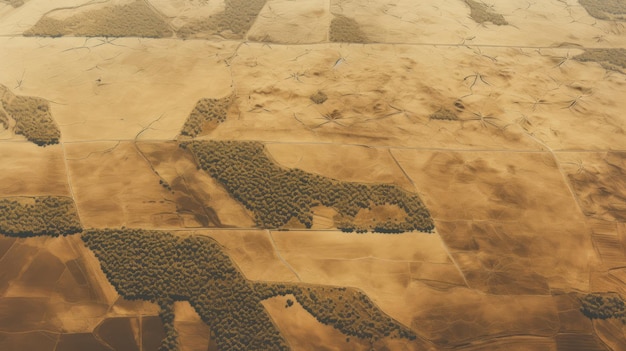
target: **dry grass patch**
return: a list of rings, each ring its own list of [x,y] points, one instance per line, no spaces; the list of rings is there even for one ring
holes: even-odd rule
[[[476,22],[482,24],[488,22],[499,26],[502,25],[508,25],[508,23],[502,15],[494,12],[492,10],[489,6],[484,3],[471,0],[465,0],[466,4],[470,7],[470,17]]]
[[[209,18],[193,21],[181,27],[177,32],[178,37],[186,38],[209,35],[218,35],[230,39],[240,39],[244,37],[254,22],[259,13],[265,4],[267,0],[225,0],[225,7],[224,11],[211,16]]]
[[[2,0],[1,2],[11,5],[13,8],[17,8],[25,4],[23,0]]]
[[[590,16],[603,20],[626,20],[626,0],[579,0],[580,5],[583,6]]]
[[[357,21],[351,18],[342,15],[334,14],[330,26],[330,34],[329,38],[331,42],[341,42],[364,43],[368,42],[366,35],[361,29]]]
[[[107,7],[76,14],[62,20],[56,19],[49,16],[44,16],[31,28],[24,33],[25,36],[49,36],[53,37],[66,36],[109,37],[142,37],[159,38],[172,36],[172,31],[162,16],[146,5],[145,1],[137,0],[131,3]]]
[[[620,48],[616,48],[614,49],[586,49],[584,53],[574,56],[573,59],[583,62],[588,62],[590,61],[599,63],[605,69],[624,73],[623,69],[626,69],[626,49]]]
[[[429,117],[430,120],[440,120],[451,121],[455,121],[459,120],[459,117],[454,112],[450,110],[445,108],[442,108],[437,111],[431,114]]]

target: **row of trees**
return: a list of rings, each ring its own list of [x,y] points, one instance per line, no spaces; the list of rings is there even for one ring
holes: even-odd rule
[[[221,183],[233,197],[254,213],[257,225],[267,228],[280,228],[294,218],[308,228],[312,226],[312,207],[321,205],[334,208],[339,214],[336,223],[338,227],[347,231],[366,229],[390,233],[416,230],[431,231],[434,227],[432,218],[417,194],[409,193],[393,185],[383,184],[370,185],[340,181],[309,173],[296,169],[284,169],[275,164],[267,155],[262,144],[254,142],[212,141],[195,141],[188,143],[181,143],[181,147],[188,148],[192,151],[200,167]],[[354,218],[361,209],[369,209],[373,206],[396,205],[406,212],[405,221],[376,223],[367,228],[357,228],[354,224]]]
[[[32,198],[22,198],[0,199],[0,233],[11,236],[24,237],[43,235],[56,236],[74,234],[82,231],[82,229],[73,200],[67,197],[53,196],[44,196]]]

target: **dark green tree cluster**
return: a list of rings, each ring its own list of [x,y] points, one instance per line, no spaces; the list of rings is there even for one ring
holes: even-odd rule
[[[293,218],[308,228],[312,227],[312,207],[320,205],[334,208],[339,214],[335,224],[344,231],[367,230],[389,233],[396,233],[416,230],[428,232],[434,228],[433,221],[428,211],[417,194],[409,193],[393,185],[383,184],[370,185],[348,182],[344,182],[294,169],[284,169],[274,163],[265,152],[263,144],[255,142],[208,141],[195,141],[186,143],[181,143],[181,147],[190,149],[194,155],[199,166],[220,182],[233,197],[254,213],[257,225],[266,228],[281,228]],[[354,218],[361,209],[370,209],[372,205],[398,205],[406,214],[404,221],[375,223],[367,228],[359,228],[354,225]]]
[[[100,261],[103,271],[121,296],[127,299],[140,299],[158,303],[161,307],[160,315],[166,329],[166,336],[161,345],[161,351],[177,350],[176,332],[173,325],[174,317],[172,306],[175,301],[189,301],[205,323],[209,325],[220,350],[289,350],[288,346],[261,303],[262,300],[281,295],[293,294],[301,305],[322,323],[332,326],[348,335],[375,340],[386,336],[404,338],[412,340],[416,337],[412,331],[379,310],[366,295],[355,289],[316,286],[312,285],[253,282],[246,279],[225,253],[217,242],[207,237],[180,237],[164,232],[129,229],[86,230],[82,235],[82,239]]]
[[[73,234],[82,231],[82,229],[73,200],[67,197],[53,196],[42,196],[44,197],[0,199],[0,233],[9,236],[26,237],[42,235],[56,236]]]
[[[16,96],[6,91],[1,102],[7,114],[15,121],[14,133],[25,136],[28,140],[40,146],[43,146],[58,143],[60,138],[60,130],[52,118],[49,109],[49,104],[47,100],[38,97],[20,96]],[[5,125],[8,126],[8,119]]]
[[[225,0],[225,10],[206,19],[193,21],[180,28],[177,32],[178,36],[185,38],[192,37],[198,33],[211,34],[218,34],[226,37],[230,39],[239,39],[244,37],[252,25],[265,4],[267,0]]]
[[[182,135],[194,137],[203,132],[204,125],[210,122],[221,123],[226,121],[228,109],[232,101],[232,96],[219,99],[204,98],[198,101],[182,128],[181,133]]]
[[[470,17],[476,22],[482,24],[486,22],[490,22],[495,25],[508,25],[508,23],[503,16],[503,15],[493,12],[489,6],[484,3],[471,0],[465,0],[466,4],[470,7]]]
[[[598,19],[605,20],[610,20],[614,19],[625,20],[626,18],[626,1],[622,0],[579,0],[579,3],[585,8],[589,15]]]
[[[315,317],[321,323],[332,326],[347,335],[375,341],[384,337],[401,338],[412,340],[417,338],[413,331],[394,320],[383,312],[364,294],[357,289],[340,287],[327,287],[303,284],[269,283],[256,283],[255,288],[261,299],[292,294],[305,310]]]
[[[583,62],[588,62],[590,61],[599,63],[604,69],[622,72],[624,72],[621,70],[626,69],[626,49],[620,48],[614,48],[610,49],[585,49],[584,53],[574,56],[573,59]]]
[[[220,350],[288,350],[288,346],[262,305],[252,286],[235,266],[214,240],[204,237],[179,237],[163,232],[124,229],[118,230],[86,230],[82,236],[83,241],[95,254],[109,280],[119,293],[127,299],[140,299],[160,303],[163,309],[162,316],[166,331],[173,330],[173,316],[168,309],[172,301],[188,300],[215,335],[215,339]],[[162,344],[162,350],[175,350],[175,332],[169,332]]]
[[[27,36],[48,36],[55,37],[72,35],[76,36],[99,37],[142,37],[155,38],[170,37],[174,34],[162,16],[157,13],[142,0],[136,0],[134,2],[101,8],[74,15],[62,20],[56,19],[49,16],[44,16],[32,27],[23,34]]]
[[[334,14],[330,26],[329,37],[330,41],[335,42],[365,43],[368,41],[366,35],[362,31],[357,21],[351,18],[342,15]]]
[[[626,307],[624,299],[619,294],[611,293],[601,294],[593,293],[586,295],[580,299],[582,305],[581,312],[590,319],[602,319],[615,318],[620,320],[626,325]]]

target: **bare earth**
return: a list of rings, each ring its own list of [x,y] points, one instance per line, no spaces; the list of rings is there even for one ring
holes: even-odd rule
[[[250,281],[305,283],[360,289],[384,312],[413,331],[417,340],[385,338],[375,341],[347,335],[313,318],[291,294],[265,299],[263,305],[292,350],[504,350],[509,351],[626,350],[626,325],[616,318],[590,320],[581,311],[580,295],[614,292],[626,296],[626,68],[575,59],[587,49],[626,49],[626,21],[593,17],[577,0],[484,1],[485,9],[508,22],[502,25],[472,19],[467,1],[267,0],[240,40],[234,30],[209,28],[183,40],[180,28],[222,14],[233,2],[226,0],[142,0],[141,8],[166,26],[168,34],[158,38],[59,35],[22,35],[42,20],[67,21],[134,3],[130,0],[26,0],[20,7],[0,0],[0,83],[14,94],[44,98],[61,133],[59,144],[39,147],[0,123],[0,198],[56,195],[74,199],[83,228],[141,228],[212,237]],[[156,303],[124,300],[107,279],[96,256],[75,236],[20,238],[0,237],[0,350],[156,350],[165,334]],[[199,168],[192,153],[180,147],[182,127],[199,100],[233,96],[224,123],[213,122],[196,140],[261,141],[270,159],[283,168],[296,168],[332,179],[363,184],[392,184],[420,197],[435,222],[434,233],[360,234],[337,231],[335,208],[314,205],[312,227],[256,228],[253,211],[234,198],[221,183]],[[218,350],[211,331],[188,302],[177,302],[174,309],[181,350]],[[331,42],[332,20],[346,17],[355,27],[363,43]],[[327,98],[321,103],[311,96],[322,93]],[[370,221],[365,211],[355,220]]]

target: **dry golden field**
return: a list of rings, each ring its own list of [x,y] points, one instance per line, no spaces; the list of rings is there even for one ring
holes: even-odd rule
[[[626,0],[575,0],[513,1],[495,0],[167,0],[0,0],[0,351],[72,351],[95,350],[143,351],[316,350],[626,351]]]

